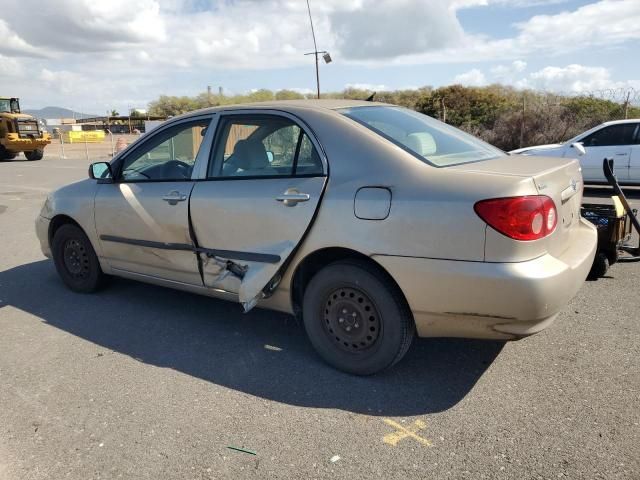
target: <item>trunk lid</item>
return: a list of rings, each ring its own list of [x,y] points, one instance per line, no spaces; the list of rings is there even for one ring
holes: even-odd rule
[[[555,203],[558,216],[557,226],[554,232],[549,236],[530,243],[539,243],[542,248],[554,256],[558,256],[568,248],[571,240],[573,229],[578,228],[580,220],[580,208],[584,186],[579,162],[574,159],[511,155],[486,161],[460,165],[451,168],[467,172],[488,173],[504,176],[527,177],[533,180],[538,194],[550,197]]]

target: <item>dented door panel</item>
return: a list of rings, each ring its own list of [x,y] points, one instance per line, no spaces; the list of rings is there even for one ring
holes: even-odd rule
[[[191,194],[191,224],[197,240],[204,282],[207,287],[236,293],[240,302],[248,311],[261,297],[261,291],[272,281],[303,237],[312,221],[325,185],[326,177],[294,178],[226,179],[197,182]],[[294,190],[309,195],[309,199],[291,206],[282,201],[282,196]]]

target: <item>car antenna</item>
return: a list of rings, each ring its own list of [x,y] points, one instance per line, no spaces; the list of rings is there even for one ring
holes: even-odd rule
[[[365,101],[369,102],[373,102],[375,97],[377,93],[378,92],[374,92],[368,97],[367,97]]]

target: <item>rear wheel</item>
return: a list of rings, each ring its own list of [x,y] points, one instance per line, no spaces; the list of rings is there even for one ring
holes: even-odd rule
[[[322,269],[311,279],[304,293],[303,306],[303,317],[306,330],[312,344],[323,359],[334,367],[349,373],[367,375],[386,369],[399,361],[407,351],[415,334],[413,319],[410,311],[398,289],[378,270],[365,262],[353,260],[333,263]]]
[[[81,293],[90,293],[99,289],[103,285],[105,275],[102,271],[96,254],[86,234],[77,226],[70,224],[62,225],[55,233],[51,244],[53,259],[58,273],[64,282],[71,290]]]
[[[33,161],[40,160],[43,158],[44,154],[44,150],[42,149],[32,151],[28,152],[24,152],[25,156],[29,161]]]

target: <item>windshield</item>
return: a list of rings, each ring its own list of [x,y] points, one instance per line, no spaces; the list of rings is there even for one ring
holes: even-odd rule
[[[10,100],[8,99],[0,99],[0,112],[11,112],[10,104]]]
[[[420,159],[435,166],[442,167],[494,158],[506,155],[502,151],[474,137],[446,124],[425,115],[400,107],[370,106],[372,107],[357,107],[342,109],[338,111],[412,153]]]

